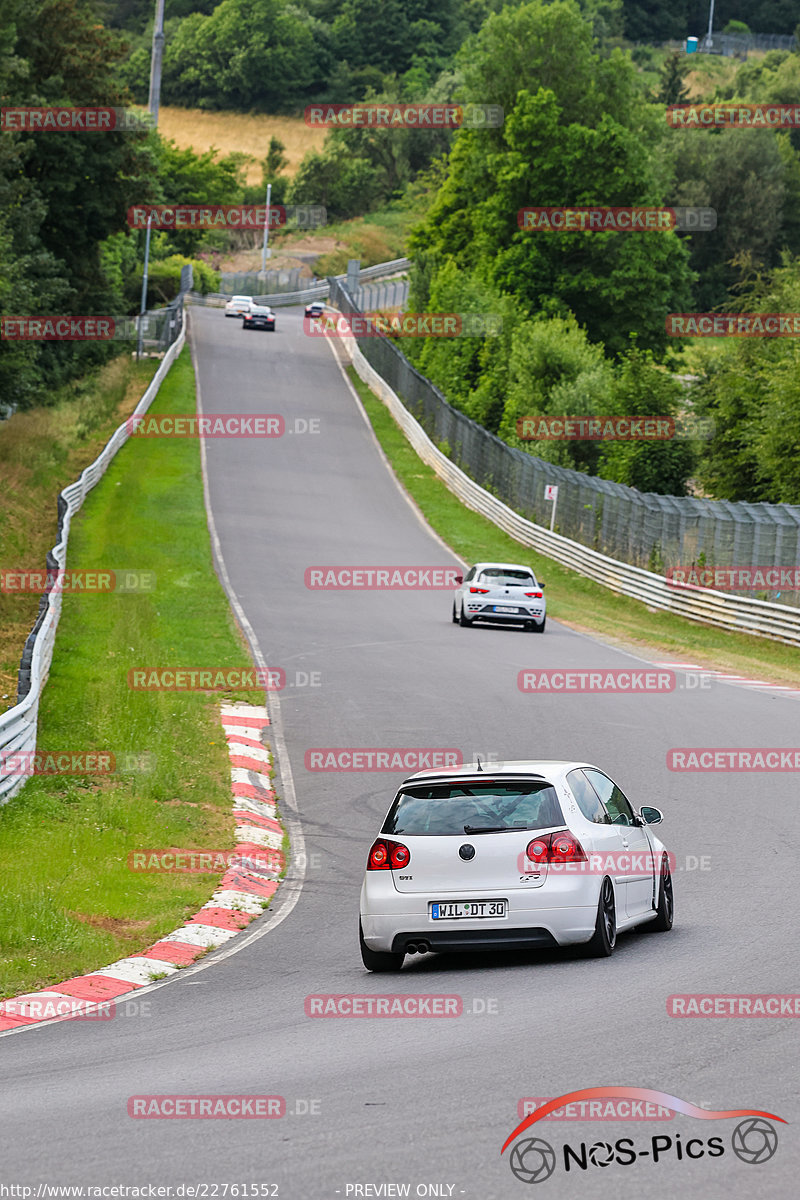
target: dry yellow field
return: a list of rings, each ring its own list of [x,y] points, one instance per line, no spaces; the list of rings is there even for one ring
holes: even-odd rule
[[[288,162],[287,173],[293,176],[307,151],[322,148],[327,130],[307,126],[301,117],[274,116],[263,114],[245,114],[225,111],[215,112],[166,106],[159,110],[159,130],[166,137],[175,141],[179,148],[193,147],[196,152],[203,152],[214,146],[223,155],[236,151],[253,156],[255,161],[247,168],[247,184],[258,184],[261,179],[260,162],[267,154],[271,137],[276,136],[284,145]]]

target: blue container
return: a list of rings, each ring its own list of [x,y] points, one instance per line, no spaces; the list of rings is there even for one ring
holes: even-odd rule
[[[686,42],[686,53],[689,54],[696,52],[698,48],[698,37],[687,37]]]

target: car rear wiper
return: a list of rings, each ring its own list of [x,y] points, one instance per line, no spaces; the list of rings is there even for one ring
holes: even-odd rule
[[[464,832],[468,834],[485,833],[489,833],[503,831],[508,831],[516,829],[523,829],[527,828],[526,822],[521,824],[497,826],[479,827],[468,825],[464,825]]]

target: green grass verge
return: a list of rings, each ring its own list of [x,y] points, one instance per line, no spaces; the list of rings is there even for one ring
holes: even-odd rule
[[[41,702],[38,745],[42,751],[111,751],[119,761],[128,753],[148,756],[141,769],[128,769],[110,776],[36,777],[0,813],[0,999],[80,974],[147,947],[197,911],[214,891],[219,875],[136,874],[127,868],[129,852],[146,848],[233,847],[229,761],[218,712],[221,699],[264,703],[260,693],[134,692],[127,687],[127,671],[134,667],[192,667],[251,668],[252,664],[213,568],[204,506],[198,441],[190,438],[133,439],[120,451],[72,524],[68,560],[70,569],[144,568],[156,573],[156,590],[141,594],[65,595],[49,680]],[[152,407],[154,413],[194,413],[194,376],[188,350],[184,350],[168,375]]]
[[[398,478],[438,535],[468,563],[484,560],[527,561],[545,581],[549,615],[571,627],[600,635],[604,640],[639,651],[650,651],[676,661],[685,660],[779,683],[800,685],[800,653],[796,648],[750,635],[731,633],[648,608],[645,604],[612,592],[515,541],[488,520],[463,506],[431,469],[420,460],[389,412],[351,368],[347,371],[363,403],[376,434]]]
[[[149,358],[136,363],[128,352],[59,389],[48,404],[21,411],[0,424],[0,556],[0,567],[13,571],[42,571],[47,553],[57,540],[57,493],[77,479],[83,469],[96,458],[117,426],[134,410],[160,362]],[[22,649],[38,613],[39,595],[0,591],[0,713],[16,704],[17,676]]]

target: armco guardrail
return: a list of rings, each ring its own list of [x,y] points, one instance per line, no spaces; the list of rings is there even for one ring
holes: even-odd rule
[[[393,390],[363,356],[354,338],[346,337],[340,339],[360,378],[376,392],[402,429],[419,457],[436,472],[450,490],[468,507],[486,517],[520,543],[527,546],[616,592],[689,619],[781,641],[793,645],[800,645],[800,609],[699,588],[680,588],[669,584],[664,576],[616,560],[527,520],[479,485],[442,453]]]
[[[2,762],[3,754],[33,752],[36,747],[39,702],[50,668],[62,602],[62,592],[55,590],[42,596],[37,621],[25,645],[19,677],[17,704],[0,717],[0,806],[8,801],[24,784],[26,777],[6,772]],[[77,481],[63,490],[58,499],[58,524],[59,540],[47,556],[47,567],[54,570],[66,567],[67,547],[71,518],[81,507],[87,494],[102,477],[112,459],[129,438],[127,424],[123,423],[117,429],[96,460],[83,471]],[[173,362],[184,344],[185,330],[181,321],[180,332],[163,359],[157,372],[132,415],[141,415],[148,410]]]
[[[243,288],[242,294],[268,299],[270,305],[274,307],[308,303],[328,296],[331,288],[330,279],[311,284],[308,288],[288,292],[272,291],[265,292],[249,291]],[[381,279],[401,274],[410,268],[411,260],[407,258],[401,258],[365,268],[359,272],[359,281]],[[214,307],[223,307],[230,299],[232,293],[217,292],[204,294],[192,293],[189,301],[193,304]],[[346,280],[346,275],[332,277],[337,280]]]

